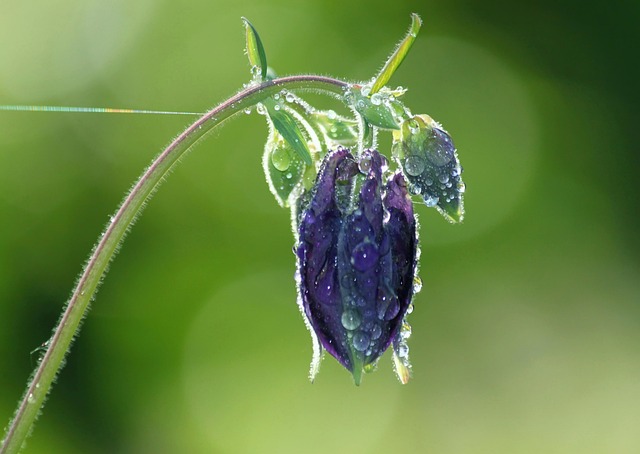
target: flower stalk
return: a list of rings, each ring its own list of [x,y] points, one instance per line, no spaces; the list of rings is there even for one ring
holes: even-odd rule
[[[53,381],[63,365],[65,357],[93,298],[115,255],[126,234],[142,211],[146,203],[157,189],[171,169],[198,141],[226,120],[283,90],[310,90],[334,96],[342,96],[348,86],[346,82],[332,78],[312,75],[301,75],[274,79],[250,86],[215,107],[192,124],[158,155],[140,177],[120,206],[94,248],[50,340],[37,368],[33,374],[23,397],[7,430],[0,449],[0,454],[15,454],[20,450],[42,408]]]

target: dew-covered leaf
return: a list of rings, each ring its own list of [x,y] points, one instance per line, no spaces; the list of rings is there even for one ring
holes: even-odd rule
[[[417,115],[403,122],[400,131],[394,131],[394,140],[392,151],[394,157],[402,168],[409,182],[412,193],[420,195],[428,207],[435,207],[448,220],[454,223],[462,221],[464,213],[463,196],[465,186],[461,178],[462,169],[451,137],[444,131],[440,125],[426,115]]]
[[[369,96],[370,90],[370,86],[366,85],[362,86],[358,85],[354,85],[348,94],[349,101],[353,107],[369,124],[383,129],[392,130],[399,130],[404,110],[403,104],[392,96],[389,96],[390,92],[379,93]]]
[[[266,178],[270,189],[280,206],[287,207],[294,205],[294,199],[297,193],[301,188],[306,166],[302,159],[294,150],[288,142],[272,127],[265,148],[263,158],[263,166]]]
[[[358,125],[356,121],[336,114],[334,111],[317,111],[312,113],[309,120],[321,130],[324,136],[324,139],[329,149],[335,149],[339,146],[343,146],[347,148],[351,148],[357,146],[358,136]]]
[[[269,98],[263,103],[267,111],[267,113],[274,127],[303,161],[306,165],[312,165],[312,160],[307,141],[303,133],[300,129],[296,121],[291,114],[281,107],[273,98]]]
[[[262,81],[266,80],[268,68],[266,54],[260,38],[256,30],[253,26],[244,16],[242,19],[245,27],[246,39],[246,49],[248,58],[253,72],[255,71],[254,77],[259,74]]]

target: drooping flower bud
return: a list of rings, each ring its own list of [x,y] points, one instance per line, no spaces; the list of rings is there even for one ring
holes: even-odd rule
[[[438,123],[426,115],[417,115],[404,121],[401,126],[400,130],[393,132],[394,140],[392,151],[394,157],[402,168],[410,184],[410,189],[413,193],[421,195],[426,205],[430,207],[436,207],[443,216],[451,222],[461,222],[464,215],[463,194],[466,188],[461,178],[462,169],[451,138]]]
[[[411,303],[416,265],[417,239],[415,218],[403,175],[398,172],[385,179],[386,159],[376,151],[365,151],[358,160],[345,148],[327,154],[318,175],[310,197],[300,207],[297,222],[298,291],[301,309],[320,345],[353,374],[355,382],[359,384],[363,370],[372,371],[380,357],[393,342],[402,369],[399,374],[404,383],[408,378],[408,362],[403,334],[403,322]],[[312,366],[312,376],[317,370],[317,364]]]

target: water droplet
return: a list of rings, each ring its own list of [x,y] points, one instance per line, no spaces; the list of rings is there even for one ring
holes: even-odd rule
[[[377,264],[379,257],[378,247],[373,243],[366,241],[360,243],[352,250],[351,263],[354,268],[362,272],[370,269]]]
[[[437,205],[439,201],[439,197],[434,196],[427,194],[425,194],[424,198],[424,202],[427,207],[433,207]]]
[[[252,113],[252,109],[250,108],[246,108],[245,110],[244,108],[244,113],[248,115]]]
[[[405,159],[404,163],[405,171],[411,176],[417,176],[422,174],[425,169],[425,163],[423,159],[419,156],[415,155],[411,155]]]
[[[354,280],[354,276],[350,274],[346,274],[342,276],[341,281],[342,286],[348,290],[352,288],[353,287],[355,282]]]
[[[361,110],[365,108],[365,102],[362,100],[358,100],[356,104],[356,107]]]
[[[400,334],[401,338],[405,340],[409,338],[412,334],[412,330],[411,325],[407,324],[409,323],[404,322],[402,326]]]
[[[256,112],[261,115],[266,115],[266,109],[263,104],[258,104],[256,108]]]
[[[361,92],[362,96],[367,97],[369,96],[371,90],[371,86],[365,85],[363,87],[362,85]]]
[[[457,189],[458,189],[458,192],[463,193],[466,191],[466,187],[465,183],[461,182],[460,182]]]
[[[282,148],[276,148],[272,153],[271,157],[271,161],[274,167],[278,170],[282,172],[286,171],[291,165],[291,160],[289,154],[286,149]]]
[[[374,340],[378,339],[381,336],[382,332],[381,328],[378,324],[374,324],[372,328],[371,329],[371,338]]]
[[[402,358],[406,358],[408,356],[409,352],[409,348],[407,344],[405,343],[400,343],[402,344],[398,345],[397,352],[398,357]]]
[[[327,113],[327,117],[331,120],[335,120],[337,117],[337,115],[335,111],[331,110],[330,109]]]
[[[279,111],[281,108],[279,104],[275,104],[274,106],[274,110]]]
[[[391,213],[386,209],[384,209],[383,212],[383,223],[387,223],[390,221]]]
[[[377,367],[377,362],[372,362],[374,363],[369,363],[365,365],[364,365],[363,369],[365,373],[370,373],[375,371]]]
[[[287,93],[285,97],[286,101],[290,103],[293,103],[295,100],[295,96],[291,93]]]
[[[415,276],[413,282],[413,293],[415,294],[420,292],[422,288],[423,284],[421,279],[419,276]]]
[[[341,321],[344,328],[350,330],[355,330],[360,326],[362,319],[358,311],[354,310],[347,310],[342,314]]]
[[[410,304],[407,309],[406,314],[410,314],[412,313],[414,309],[414,305],[412,304]]]
[[[354,298],[354,302],[356,306],[363,307],[367,306],[367,302],[365,298],[360,295],[356,295]]]
[[[380,93],[376,93],[372,95],[370,99],[371,99],[371,103],[374,105],[378,105],[382,104],[383,99]]]
[[[425,177],[424,182],[427,186],[431,186],[433,184],[433,180],[430,178],[426,178]]]
[[[393,298],[390,302],[384,314],[384,319],[388,321],[393,320],[398,314],[400,310],[400,306],[398,301],[397,298]]]
[[[35,403],[35,398],[33,394],[31,393],[29,393],[27,401],[31,404]]]
[[[419,131],[419,125],[417,121],[412,119],[412,120],[409,121],[408,124],[409,129],[412,134],[417,134]]]
[[[439,181],[444,184],[448,182],[449,180],[449,176],[446,174],[442,174],[438,176]]]
[[[368,174],[371,168],[371,159],[369,156],[365,156],[360,159],[360,160],[358,164],[358,169],[359,167],[360,172],[366,175]]]
[[[287,179],[291,179],[292,178],[292,174],[290,172],[285,175],[285,176]]]
[[[368,348],[370,340],[370,335],[364,332],[360,331],[353,336],[353,346],[357,351],[364,352]]]

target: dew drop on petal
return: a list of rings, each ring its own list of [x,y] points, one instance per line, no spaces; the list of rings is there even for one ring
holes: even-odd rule
[[[370,242],[365,241],[360,243],[352,250],[351,263],[358,271],[367,271],[377,264],[379,257],[379,253],[376,245]]]
[[[360,352],[364,352],[369,346],[370,340],[370,335],[364,332],[360,331],[355,333],[352,340],[354,348]]]
[[[367,156],[365,156],[359,161],[358,165],[360,172],[366,175],[368,174],[371,168],[371,158]]]
[[[342,315],[341,322],[344,328],[349,330],[353,330],[357,329],[360,325],[362,320],[360,315],[357,310],[346,310]]]

